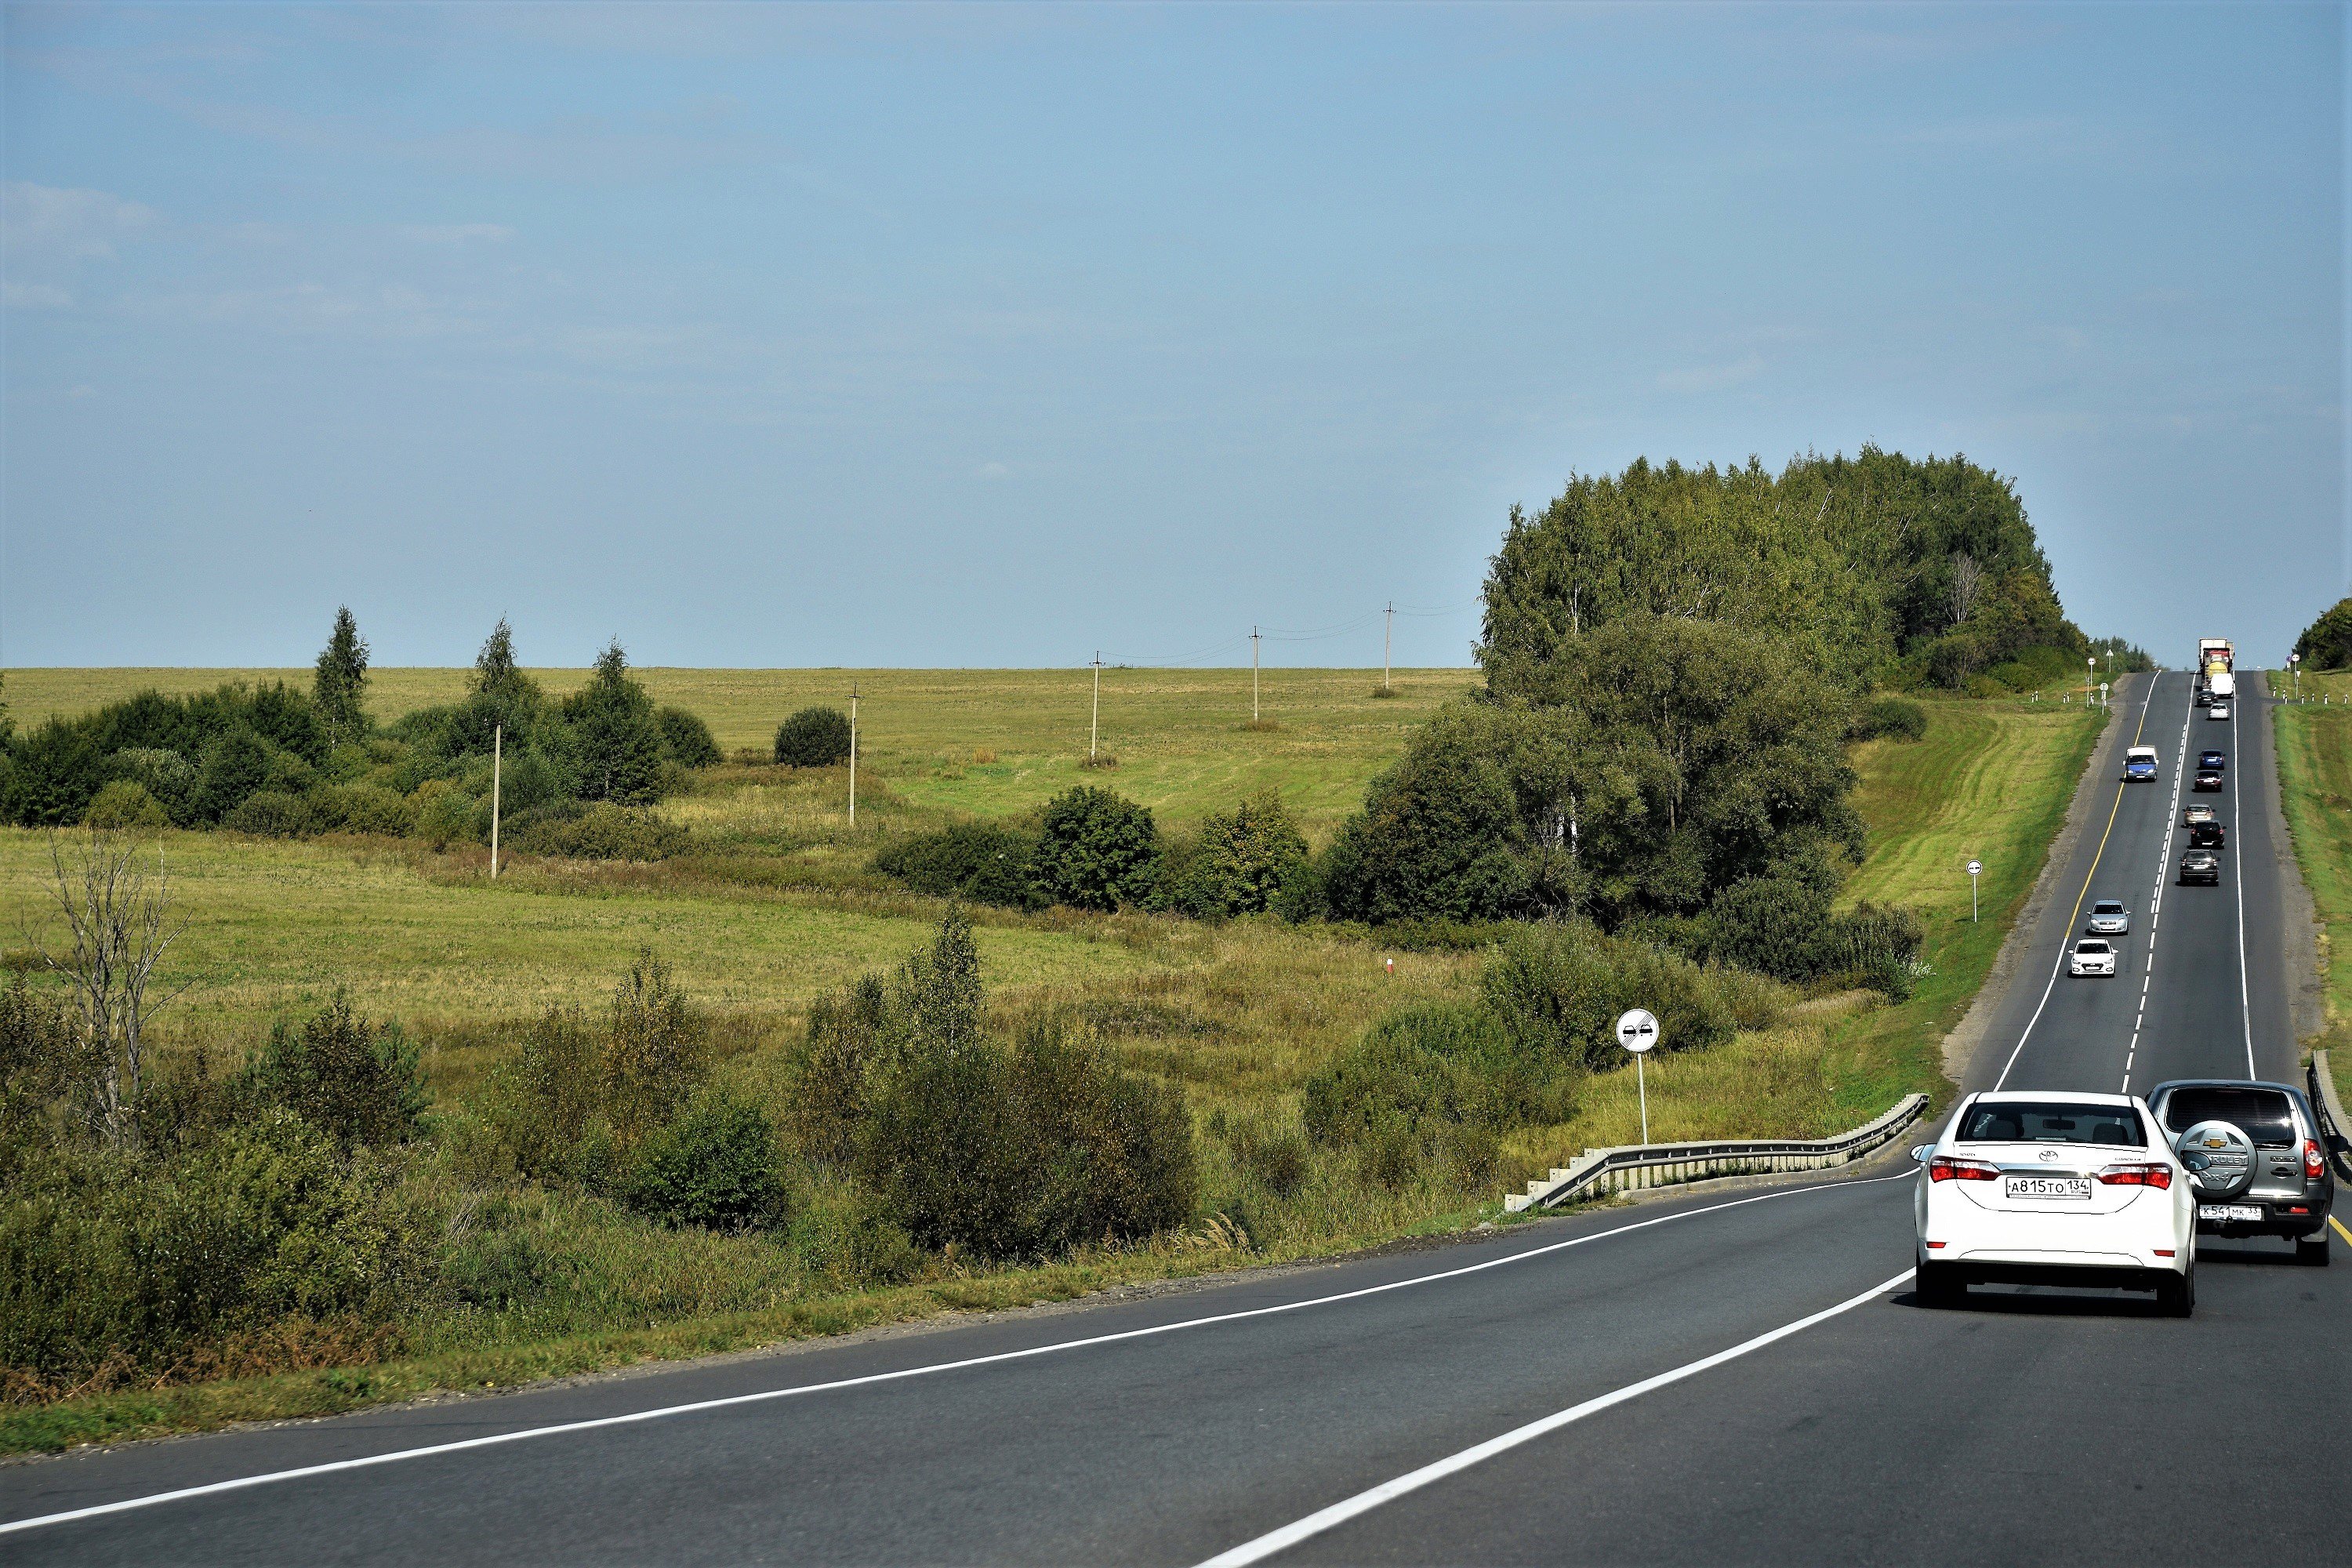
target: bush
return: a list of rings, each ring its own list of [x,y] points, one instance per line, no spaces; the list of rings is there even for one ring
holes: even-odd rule
[[[620,1140],[626,1145],[670,1117],[708,1075],[709,1023],[675,984],[668,966],[646,948],[640,952],[614,992],[604,1056],[604,1110]]]
[[[1910,966],[1925,936],[1915,918],[1906,911],[1864,905],[1843,914],[1832,913],[1834,874],[1826,868],[1785,864],[1768,875],[1746,879],[1719,893],[1709,910],[1710,954],[1718,961],[1798,984],[1828,982],[1871,986],[1898,999],[1910,994]]]
[[[121,778],[100,788],[82,818],[86,826],[115,830],[156,828],[168,826],[169,818],[163,807],[142,784]]]
[[[1009,908],[1029,908],[1041,902],[1031,879],[1038,844],[1036,835],[995,823],[978,821],[955,824],[936,832],[895,837],[877,849],[872,861],[875,868],[921,892]]]
[[[708,724],[694,713],[672,705],[656,708],[654,717],[660,735],[663,756],[682,767],[693,769],[715,766],[724,761],[723,754]]]
[[[1150,811],[1108,790],[1080,785],[1051,800],[1044,812],[1034,866],[1034,880],[1041,895],[1049,901],[1107,911],[1145,900],[1154,889],[1158,856],[1157,834]]]
[[[396,1319],[435,1283],[435,1230],[427,1217],[397,1199],[388,1172],[339,1159],[333,1141],[289,1112],[275,1110],[195,1147],[144,1162],[97,1151],[48,1150],[16,1171],[0,1218],[0,1364],[22,1392],[37,1394],[138,1379],[146,1382],[218,1370],[225,1344],[267,1332],[278,1342],[325,1339],[344,1360],[389,1348]]]
[[[115,752],[109,762],[109,769],[117,779],[141,785],[161,805],[174,824],[185,825],[194,820],[198,780],[198,769],[178,752],[163,748],[125,748]]]
[[[866,975],[838,996],[821,996],[811,1005],[804,1045],[790,1110],[794,1137],[803,1152],[812,1159],[845,1167],[855,1155],[858,1131],[866,1113],[867,1079],[892,1036],[894,1021],[890,999],[879,976]]]
[[[819,1180],[793,1215],[787,1240],[806,1270],[839,1289],[899,1282],[916,1274],[922,1258],[905,1230],[888,1217],[879,1197],[848,1182]]]
[[[338,994],[328,1006],[295,1029],[280,1020],[246,1074],[252,1096],[261,1103],[279,1106],[346,1145],[380,1145],[405,1142],[420,1132],[427,1097],[418,1053],[394,1022],[377,1027],[355,1014],[347,996]]]
[[[409,835],[416,826],[417,808],[410,800],[382,785],[360,784],[318,785],[305,797],[318,831],[402,837]]]
[[[517,816],[509,826],[508,841],[516,848],[531,853],[588,859],[656,861],[684,853],[691,841],[688,830],[648,809],[599,802],[589,805],[567,803]]]
[[[845,762],[850,755],[851,731],[848,719],[836,710],[814,705],[793,714],[780,726],[775,738],[773,754],[776,763],[799,767],[832,766]]]
[[[1374,1024],[1366,1033],[1367,1041],[1398,1041],[1433,1054],[1474,1074],[1483,1086],[1496,1126],[1564,1122],[1573,1111],[1576,1072],[1571,1065],[1526,1048],[1491,1009],[1475,1000],[1436,1003],[1395,1010]]]
[[[1703,1049],[1729,1038],[1734,1029],[1730,1007],[1708,975],[1688,960],[1641,942],[1604,937],[1587,925],[1549,924],[1522,930],[1507,940],[1482,966],[1481,994],[1517,1051],[1531,1060],[1558,1067],[1607,1068],[1622,1064],[1624,1055],[1614,1036],[1614,1020],[1629,1008],[1646,1008],[1660,1019],[1663,1049]]]
[[[1307,1081],[1302,1117],[1307,1136],[1319,1144],[1354,1149],[1369,1179],[1393,1190],[1409,1184],[1433,1160],[1447,1163],[1465,1184],[1486,1179],[1498,1155],[1496,1131],[1508,1121],[1496,1097],[1475,1070],[1396,1034],[1375,1032]]]
[[[488,805],[462,790],[440,781],[419,788],[415,834],[438,849],[455,843],[482,842],[487,827]]]
[[[1213,919],[1275,909],[1308,861],[1308,847],[1274,790],[1244,801],[1232,811],[1210,816],[1196,832],[1171,844],[1158,880],[1158,900],[1165,906],[1200,918]]]
[[[782,1224],[787,1215],[787,1193],[780,1170],[773,1129],[759,1107],[714,1091],[698,1098],[672,1121],[648,1135],[639,1149],[623,1194],[627,1205],[667,1225],[727,1230],[766,1228]]]
[[[1309,1149],[1300,1127],[1266,1114],[1236,1118],[1227,1134],[1227,1142],[1236,1165],[1277,1196],[1287,1200],[1303,1186],[1310,1170]]]
[[[1850,732],[1855,740],[1885,738],[1902,742],[1915,742],[1924,738],[1927,725],[1927,710],[1917,702],[1899,697],[1883,696],[1869,703]]]
[[[301,797],[278,790],[260,790],[246,797],[221,819],[221,826],[233,831],[270,837],[297,837],[318,830],[310,805]]]
[[[611,1156],[612,1132],[604,1117],[603,1043],[578,1010],[551,1007],[530,1025],[511,1058],[493,1070],[486,1120],[520,1173],[541,1179],[596,1183]]]

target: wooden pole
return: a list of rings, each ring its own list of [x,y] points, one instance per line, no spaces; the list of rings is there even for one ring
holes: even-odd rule
[[[1259,687],[1259,630],[1255,625],[1251,636],[1253,647],[1253,723],[1260,722]]]
[[[493,816],[490,847],[490,878],[495,880],[499,869],[499,857],[502,761],[502,724],[494,726],[494,759]]]
[[[1099,708],[1099,679],[1101,665],[1100,654],[1098,649],[1093,662],[1093,703],[1090,720],[1089,741],[1089,762],[1094,761],[1097,755]]]
[[[851,828],[855,827],[856,797],[856,772],[858,698],[856,684],[853,681],[852,706],[850,727],[848,822]]]
[[[1391,600],[1387,606],[1384,632],[1383,664],[1383,691],[1390,690],[1394,605]]]

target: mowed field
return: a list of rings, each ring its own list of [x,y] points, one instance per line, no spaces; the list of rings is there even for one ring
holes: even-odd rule
[[[1444,700],[1476,685],[1478,672],[1466,668],[1395,670],[1391,700],[1375,700],[1381,670],[1265,669],[1258,680],[1263,728],[1252,729],[1252,678],[1249,669],[1103,669],[1098,749],[1118,759],[1115,769],[1086,771],[1094,673],[1090,670],[720,670],[648,668],[634,671],[657,702],[683,707],[703,718],[725,751],[769,753],[778,724],[793,710],[819,702],[846,710],[853,687],[859,693],[860,766],[910,805],[990,816],[1026,810],[1079,782],[1109,784],[1177,826],[1272,787],[1311,837],[1319,840],[1360,803],[1364,784],[1401,751],[1405,735]],[[310,683],[308,669],[24,668],[6,671],[4,697],[20,724],[89,710],[152,687],[169,695],[210,689],[226,681]],[[452,668],[388,668],[370,672],[368,708],[378,721],[464,697],[467,670]],[[554,697],[583,684],[586,669],[547,668],[530,672]]]

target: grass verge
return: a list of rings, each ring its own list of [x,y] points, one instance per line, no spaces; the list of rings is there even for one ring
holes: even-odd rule
[[[2305,1047],[2327,1049],[2339,1094],[2352,1098],[2352,962],[2336,962],[2343,952],[2352,952],[2352,689],[2346,689],[2336,702],[2282,704],[2273,709],[2283,808],[2298,861],[2319,922],[2317,941],[2325,1013],[2324,1031]],[[2338,696],[2337,687],[2352,688],[2352,677],[2304,677],[2305,696]]]

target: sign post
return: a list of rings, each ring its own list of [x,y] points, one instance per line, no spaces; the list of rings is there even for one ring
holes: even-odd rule
[[[1980,861],[1972,858],[1967,864],[1966,869],[1971,879],[1971,923],[1979,923],[1979,878],[1982,869]]]
[[[2299,668],[2301,658],[2300,653],[2290,653],[2289,661],[2294,685],[2294,699],[2299,702]]]
[[[1650,1011],[1636,1008],[1623,1013],[1615,1023],[1615,1033],[1622,1046],[1636,1057],[1637,1086],[1640,1095],[1643,1143],[1650,1142],[1646,1106],[1646,1086],[1643,1064],[1644,1056],[1659,1042],[1660,1031],[1657,1019]]]

